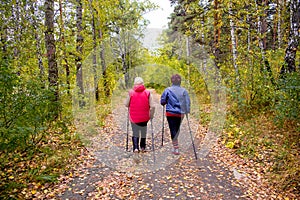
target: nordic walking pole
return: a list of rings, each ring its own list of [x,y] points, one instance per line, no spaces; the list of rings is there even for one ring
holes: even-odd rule
[[[164,113],[165,107],[163,104],[162,117],[162,133],[161,146],[163,146],[164,138],[164,117],[165,119]]]
[[[126,124],[126,151],[128,151],[128,147],[129,133],[129,107],[127,110],[127,117],[126,121],[127,119]]]
[[[151,130],[152,140],[152,144],[153,156],[154,164],[155,162],[155,157],[154,144],[154,135],[153,126],[152,119],[150,119],[151,123]]]
[[[197,159],[197,155],[195,147],[193,138],[190,126],[187,112],[186,115],[186,116],[189,130],[191,138],[193,148],[195,157],[196,161]]]

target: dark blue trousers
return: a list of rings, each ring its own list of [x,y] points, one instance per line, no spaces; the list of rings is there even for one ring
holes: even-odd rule
[[[183,117],[179,117],[167,116],[167,120],[168,122],[171,135],[171,137],[172,141],[177,140],[180,130],[180,128]]]

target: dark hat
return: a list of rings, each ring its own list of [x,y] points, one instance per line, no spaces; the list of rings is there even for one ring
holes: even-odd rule
[[[171,82],[175,85],[180,85],[181,83],[181,76],[177,74],[173,75],[171,78]]]

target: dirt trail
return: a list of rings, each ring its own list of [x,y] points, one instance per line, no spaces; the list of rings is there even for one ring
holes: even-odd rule
[[[239,158],[217,144],[205,158],[195,159],[186,118],[183,122],[179,139],[181,154],[178,156],[171,154],[171,148],[170,137],[166,120],[164,126],[164,145],[161,147],[162,129],[162,107],[159,103],[159,96],[155,94],[156,109],[156,113],[152,122],[154,137],[154,155],[152,149],[151,136],[152,130],[150,121],[148,125],[147,140],[147,148],[148,152],[144,153],[134,154],[125,150],[126,142],[126,129],[127,111],[121,102],[106,119],[106,124],[94,138],[90,138],[92,142],[85,153],[90,159],[85,162],[82,166],[78,166],[78,171],[74,172],[72,180],[64,183],[65,191],[58,195],[57,198],[62,199],[155,199],[226,199],[230,200],[237,199],[260,199],[254,196],[249,189],[249,179],[250,175],[246,172],[247,165]],[[190,118],[190,126],[195,137],[196,150],[199,151],[199,145],[206,133],[206,129],[200,125],[192,118]],[[131,127],[129,127],[129,151],[132,147],[131,138]],[[266,194],[257,192],[262,198],[269,199]]]

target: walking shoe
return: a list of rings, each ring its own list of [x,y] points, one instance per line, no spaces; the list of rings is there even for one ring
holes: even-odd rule
[[[180,153],[179,154],[179,149],[177,148],[173,148],[172,154],[173,153],[175,155],[179,155]]]
[[[146,146],[146,138],[141,138],[140,143],[140,149],[143,151],[141,152],[145,152]]]
[[[137,153],[139,153],[139,151],[140,150],[136,149],[132,152]]]
[[[135,151],[139,152],[139,144],[138,146],[139,138],[137,137],[132,137],[133,148],[133,152],[135,152]]]
[[[146,149],[145,148],[141,148],[142,153],[145,153],[146,151]]]

